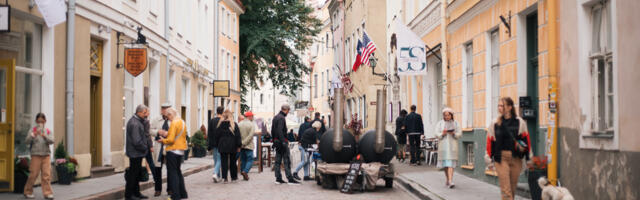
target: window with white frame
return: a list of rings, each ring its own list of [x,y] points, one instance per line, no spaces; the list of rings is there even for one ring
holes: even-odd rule
[[[328,94],[326,95],[330,96],[332,94],[329,94],[329,90],[331,89],[331,78],[329,76],[329,71],[327,68],[326,72],[327,76],[326,85],[327,83],[327,89],[326,87],[325,91],[326,89]]]
[[[366,95],[362,97],[363,101],[363,113],[362,117],[363,123],[363,128],[366,128],[368,124],[367,121],[367,106]]]
[[[226,14],[226,23],[225,21],[226,25],[225,27],[227,35],[228,36],[230,36],[231,24],[231,15],[229,11],[227,11]]]
[[[175,96],[176,98],[176,90],[175,86],[176,82],[175,75],[175,71],[171,70],[170,71],[169,76],[169,80],[170,84],[167,84],[170,86],[166,89],[168,90],[167,93],[169,95],[168,97],[171,104],[176,105],[175,102],[176,104]],[[131,88],[133,88],[133,85],[131,85]],[[129,74],[127,73],[126,73],[124,74]],[[126,88],[126,83],[125,86]],[[132,80],[131,82],[133,82]]]
[[[226,33],[226,31],[224,27],[226,27],[226,9],[223,7],[221,7],[220,18],[220,22],[221,20],[220,25],[223,27],[221,28],[220,29],[221,34],[225,35]]]
[[[474,151],[474,143],[472,142],[465,142],[464,145],[466,152],[466,165],[473,166],[474,164],[474,156],[475,158]]]
[[[231,59],[230,52],[227,52],[226,57],[226,74],[227,80],[232,81],[231,70]]]
[[[232,84],[231,88],[232,88],[236,90],[237,90],[237,86],[236,88],[238,82],[237,81],[237,77],[238,77],[236,73],[236,66],[237,68],[236,60],[237,60],[236,56],[233,56],[232,65],[233,65],[232,68],[232,78],[230,79],[234,80],[230,83]]]
[[[474,127],[473,126],[473,69],[473,43],[469,43],[465,45],[464,53],[465,55],[464,70],[466,86],[464,96],[466,111],[464,115],[466,118],[465,123],[465,127],[470,128]]]
[[[318,75],[316,74],[315,73],[313,79],[314,94],[314,98],[317,98],[318,96]]]
[[[499,52],[499,33],[497,29],[490,33],[490,51],[491,83],[491,100],[489,110],[490,108],[491,118],[489,119],[495,119],[498,115],[498,111],[497,107],[500,96],[500,76],[499,78],[500,73]]]
[[[593,132],[598,134],[602,133],[609,134],[613,134],[614,126],[614,102],[613,73],[612,31],[611,1],[606,0],[596,3],[591,9],[591,49],[589,54],[591,78],[591,113],[592,119],[591,124],[591,128]]]
[[[203,125],[203,102],[204,102],[202,98],[203,98],[203,88],[200,84],[198,87],[198,91],[197,108],[197,126],[198,128],[202,126],[200,125]]]
[[[320,84],[318,86],[320,89],[320,96],[324,96],[324,84],[321,84],[324,82],[325,76],[324,72],[321,72],[321,77]]]

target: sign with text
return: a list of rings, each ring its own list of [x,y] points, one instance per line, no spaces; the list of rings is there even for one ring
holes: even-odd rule
[[[426,64],[426,46],[420,37],[418,36],[405,25],[400,22],[396,22],[397,46],[398,52],[396,55],[397,59],[397,63],[398,75],[406,75],[410,76],[421,75],[426,75],[427,71]]]
[[[349,170],[345,179],[345,181],[340,191],[343,193],[349,193],[353,190],[352,186],[355,182],[361,167],[362,163],[357,161],[356,162],[352,162],[350,165]]]
[[[10,7],[5,5],[1,5],[3,6],[0,6],[0,32],[10,32]]]
[[[125,49],[125,61],[124,66],[127,72],[129,72],[132,76],[136,77],[142,73],[147,67],[147,49],[145,48],[129,48]]]
[[[214,80],[213,83],[213,96],[216,97],[229,97],[230,95],[230,81],[228,80]]]

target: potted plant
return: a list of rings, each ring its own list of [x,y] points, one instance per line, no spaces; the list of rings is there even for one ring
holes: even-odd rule
[[[191,144],[193,152],[193,156],[198,158],[205,157],[207,152],[206,149],[206,145],[207,141],[205,140],[204,135],[201,131],[199,131],[195,133],[191,139]]]
[[[14,193],[23,193],[24,191],[24,187],[26,183],[30,173],[29,169],[30,165],[30,159],[27,157],[18,157],[14,159],[15,168],[14,166]]]
[[[76,168],[78,164],[77,159],[69,157],[64,146],[62,142],[57,145],[54,155],[55,159],[56,170],[58,177],[58,183],[65,185],[70,185],[76,174]]]
[[[533,164],[529,166],[528,173],[528,180],[529,188],[532,200],[537,200],[541,199],[541,189],[538,184],[537,180],[541,177],[546,176],[547,172],[547,157],[545,156],[534,156],[532,159]]]

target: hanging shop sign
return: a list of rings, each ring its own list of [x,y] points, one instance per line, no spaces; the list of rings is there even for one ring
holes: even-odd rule
[[[0,5],[0,32],[10,32],[10,6],[6,5]]]
[[[147,67],[147,49],[145,48],[129,48],[125,49],[125,62],[124,66],[127,72],[129,72],[132,76],[136,77],[142,73],[143,72],[144,72]]]
[[[213,96],[216,97],[229,97],[230,95],[230,81],[228,80],[214,80],[213,83]]]

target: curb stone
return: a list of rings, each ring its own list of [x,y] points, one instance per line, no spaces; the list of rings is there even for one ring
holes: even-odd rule
[[[125,187],[123,186],[118,188],[103,192],[94,194],[88,196],[77,198],[77,200],[103,200],[120,199],[124,198]],[[191,169],[189,169],[183,172],[183,176],[188,176],[205,170],[213,168],[213,164],[208,164],[210,165],[205,165],[196,167]],[[140,184],[140,190],[142,191],[154,187],[154,183],[151,177],[150,181],[145,182]],[[163,184],[167,182],[167,178],[165,175],[162,179]]]

